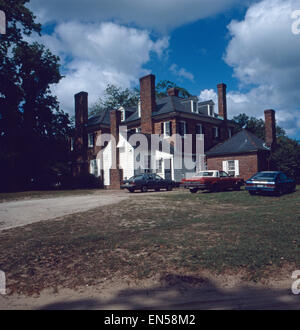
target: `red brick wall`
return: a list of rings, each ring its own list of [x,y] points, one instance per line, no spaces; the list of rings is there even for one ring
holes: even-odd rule
[[[155,76],[151,74],[140,79],[140,87],[141,109],[141,127],[142,133],[148,134],[152,134],[153,132],[152,117],[152,112],[155,110],[156,106],[155,85]]]
[[[204,131],[205,138],[204,136],[205,142],[205,151],[209,150],[211,148],[217,144],[225,140],[224,133],[222,135],[222,130],[220,130],[220,135],[221,133],[220,139],[214,139],[213,131],[213,127],[214,125],[206,123],[192,119],[178,119],[172,118],[174,119],[165,119],[158,122],[154,122],[153,127],[154,125],[154,133],[157,134],[162,134],[161,128],[161,124],[165,122],[171,121],[172,123],[172,134],[178,134],[177,123],[182,120],[186,122],[187,126],[187,134],[193,134],[194,136],[193,145],[195,149],[196,143],[195,144],[196,133],[196,125],[201,123]]]
[[[249,178],[260,170],[259,167],[258,157],[257,153],[253,153],[251,154],[231,155],[225,156],[211,157],[207,157],[207,166],[209,170],[223,170],[223,161],[234,160],[239,160],[239,177],[244,178],[245,180],[249,179]]]
[[[276,143],[276,128],[275,111],[273,110],[265,110],[265,138],[266,144],[267,146],[273,148]]]
[[[218,91],[218,100],[219,116],[223,117],[225,121],[226,119],[227,121],[227,106],[226,91],[227,85],[222,83],[217,85]]]

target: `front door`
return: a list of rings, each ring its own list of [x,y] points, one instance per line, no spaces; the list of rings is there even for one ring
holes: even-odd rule
[[[172,180],[172,164],[171,159],[164,159],[164,171],[165,179],[168,180]]]

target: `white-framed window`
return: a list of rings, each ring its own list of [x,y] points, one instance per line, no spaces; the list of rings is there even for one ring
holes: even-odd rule
[[[198,113],[198,107],[197,102],[196,102],[192,100],[191,101],[191,112]]]
[[[163,173],[163,158],[161,158],[157,160],[156,163],[156,173]]]
[[[95,159],[90,161],[90,174],[94,175],[95,177],[99,177],[100,175],[100,159]]]
[[[208,104],[208,115],[213,117],[214,115],[214,106],[210,104]]]
[[[203,134],[203,125],[201,124],[197,124],[196,127],[196,134]]]
[[[170,121],[162,123],[162,134],[163,134],[168,137],[171,136],[172,136],[172,123],[173,122]]]
[[[125,121],[126,117],[125,119],[125,109],[124,108],[120,108],[121,114],[121,120],[122,122]]]
[[[228,161],[223,161],[223,171],[227,173],[232,176],[239,176],[239,160],[226,160]]]
[[[180,121],[178,124],[178,134],[181,136],[185,136],[186,133],[187,135],[186,122],[184,121]]]
[[[89,148],[93,148],[94,146],[94,135],[93,133],[89,133],[88,136],[88,146]]]
[[[136,128],[135,132],[137,133],[141,133],[141,127],[137,127],[139,128]]]
[[[219,127],[215,127],[217,126],[213,127],[213,133],[214,131],[213,135],[214,133],[214,138],[219,138],[220,134],[219,133]]]
[[[70,150],[73,151],[74,149],[74,140],[73,136],[70,140]]]

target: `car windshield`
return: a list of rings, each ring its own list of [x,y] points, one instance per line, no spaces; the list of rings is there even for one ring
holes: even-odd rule
[[[253,176],[251,180],[261,180],[270,181],[274,181],[277,175],[277,173],[267,172],[260,172]]]
[[[198,177],[212,177],[214,174],[214,172],[207,171],[203,171],[198,173],[195,175]]]
[[[138,179],[138,180],[143,179],[144,176],[142,175],[136,175],[138,176],[134,176],[128,179],[128,181],[130,181]]]

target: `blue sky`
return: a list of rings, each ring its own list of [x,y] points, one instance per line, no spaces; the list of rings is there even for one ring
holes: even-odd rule
[[[261,119],[265,109],[275,108],[278,124],[287,130],[288,135],[300,140],[300,34],[293,33],[292,26],[300,25],[292,15],[295,10],[300,10],[300,0],[225,0],[85,0],[31,0],[30,7],[44,27],[42,37],[33,36],[48,47],[61,58],[63,72],[66,77],[53,89],[65,111],[72,114],[74,110],[74,94],[82,90],[88,91],[90,106],[102,95],[106,85],[109,83],[124,87],[133,87],[137,85],[140,77],[150,72],[156,75],[157,81],[168,79],[187,89],[201,100],[212,99],[216,100],[216,85],[222,81],[228,85],[228,110],[230,118],[242,112]]]

